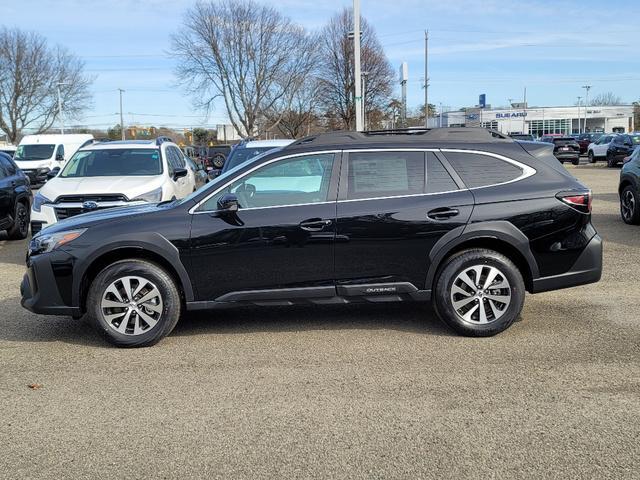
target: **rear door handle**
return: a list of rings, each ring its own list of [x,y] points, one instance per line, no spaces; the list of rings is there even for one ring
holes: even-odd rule
[[[307,231],[319,231],[323,230],[323,228],[332,224],[332,220],[328,219],[312,218],[314,219],[309,219],[302,222],[299,225],[300,228]]]
[[[445,220],[452,217],[459,215],[459,210],[454,208],[449,208],[446,207],[442,208],[438,208],[432,210],[427,213],[427,217],[434,220]]]

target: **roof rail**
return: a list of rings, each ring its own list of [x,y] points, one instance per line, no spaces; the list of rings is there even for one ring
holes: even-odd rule
[[[400,134],[411,135],[421,135],[426,133],[432,130],[432,129],[424,127],[411,127],[407,128],[401,128],[377,130],[371,130],[363,132],[366,135],[396,135]]]
[[[160,145],[165,142],[172,142],[173,144],[173,141],[170,137],[166,136],[158,136],[156,139],[156,145]]]

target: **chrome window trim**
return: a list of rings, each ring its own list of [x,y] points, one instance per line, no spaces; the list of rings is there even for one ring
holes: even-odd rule
[[[352,149],[313,151],[292,154],[276,158],[256,166],[241,175],[230,180],[188,210],[188,214],[202,214],[215,212],[215,210],[196,211],[200,206],[229,185],[262,167],[281,160],[316,154],[329,154],[365,152],[392,152],[396,151],[419,152],[437,152],[466,153],[490,156],[518,167],[523,171],[522,175],[508,181],[484,186],[438,192],[398,195],[362,198],[308,203],[259,207],[251,207],[240,209],[244,211],[301,206],[337,203],[343,203],[416,197],[436,195],[489,188],[517,182],[536,174],[537,170],[529,166],[499,154],[482,150],[442,148],[372,148],[368,149]]]

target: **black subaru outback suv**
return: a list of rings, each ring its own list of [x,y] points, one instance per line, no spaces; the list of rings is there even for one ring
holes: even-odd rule
[[[342,132],[306,137],[276,152],[269,152],[231,170],[184,200],[108,210],[77,216],[44,229],[30,241],[26,275],[21,286],[22,306],[37,313],[86,317],[112,342],[123,347],[151,345],[171,332],[183,311],[243,305],[341,304],[359,302],[432,301],[440,318],[462,335],[489,336],[507,329],[521,312],[526,291],[534,293],[599,281],[602,264],[602,242],[591,223],[591,193],[559,164],[548,144],[518,142],[485,129],[445,129],[358,133]]]

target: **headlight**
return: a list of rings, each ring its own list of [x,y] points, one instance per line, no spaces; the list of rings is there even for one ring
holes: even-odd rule
[[[137,196],[133,201],[144,201],[150,203],[159,203],[162,199],[162,187],[159,188],[141,195]]]
[[[41,210],[42,205],[53,203],[49,199],[44,196],[39,192],[37,192],[34,197],[32,207],[35,212],[40,212]]]
[[[85,229],[79,229],[48,234],[44,232],[35,236],[30,242],[29,247],[30,254],[40,254],[49,252],[78,238],[87,230]]]

